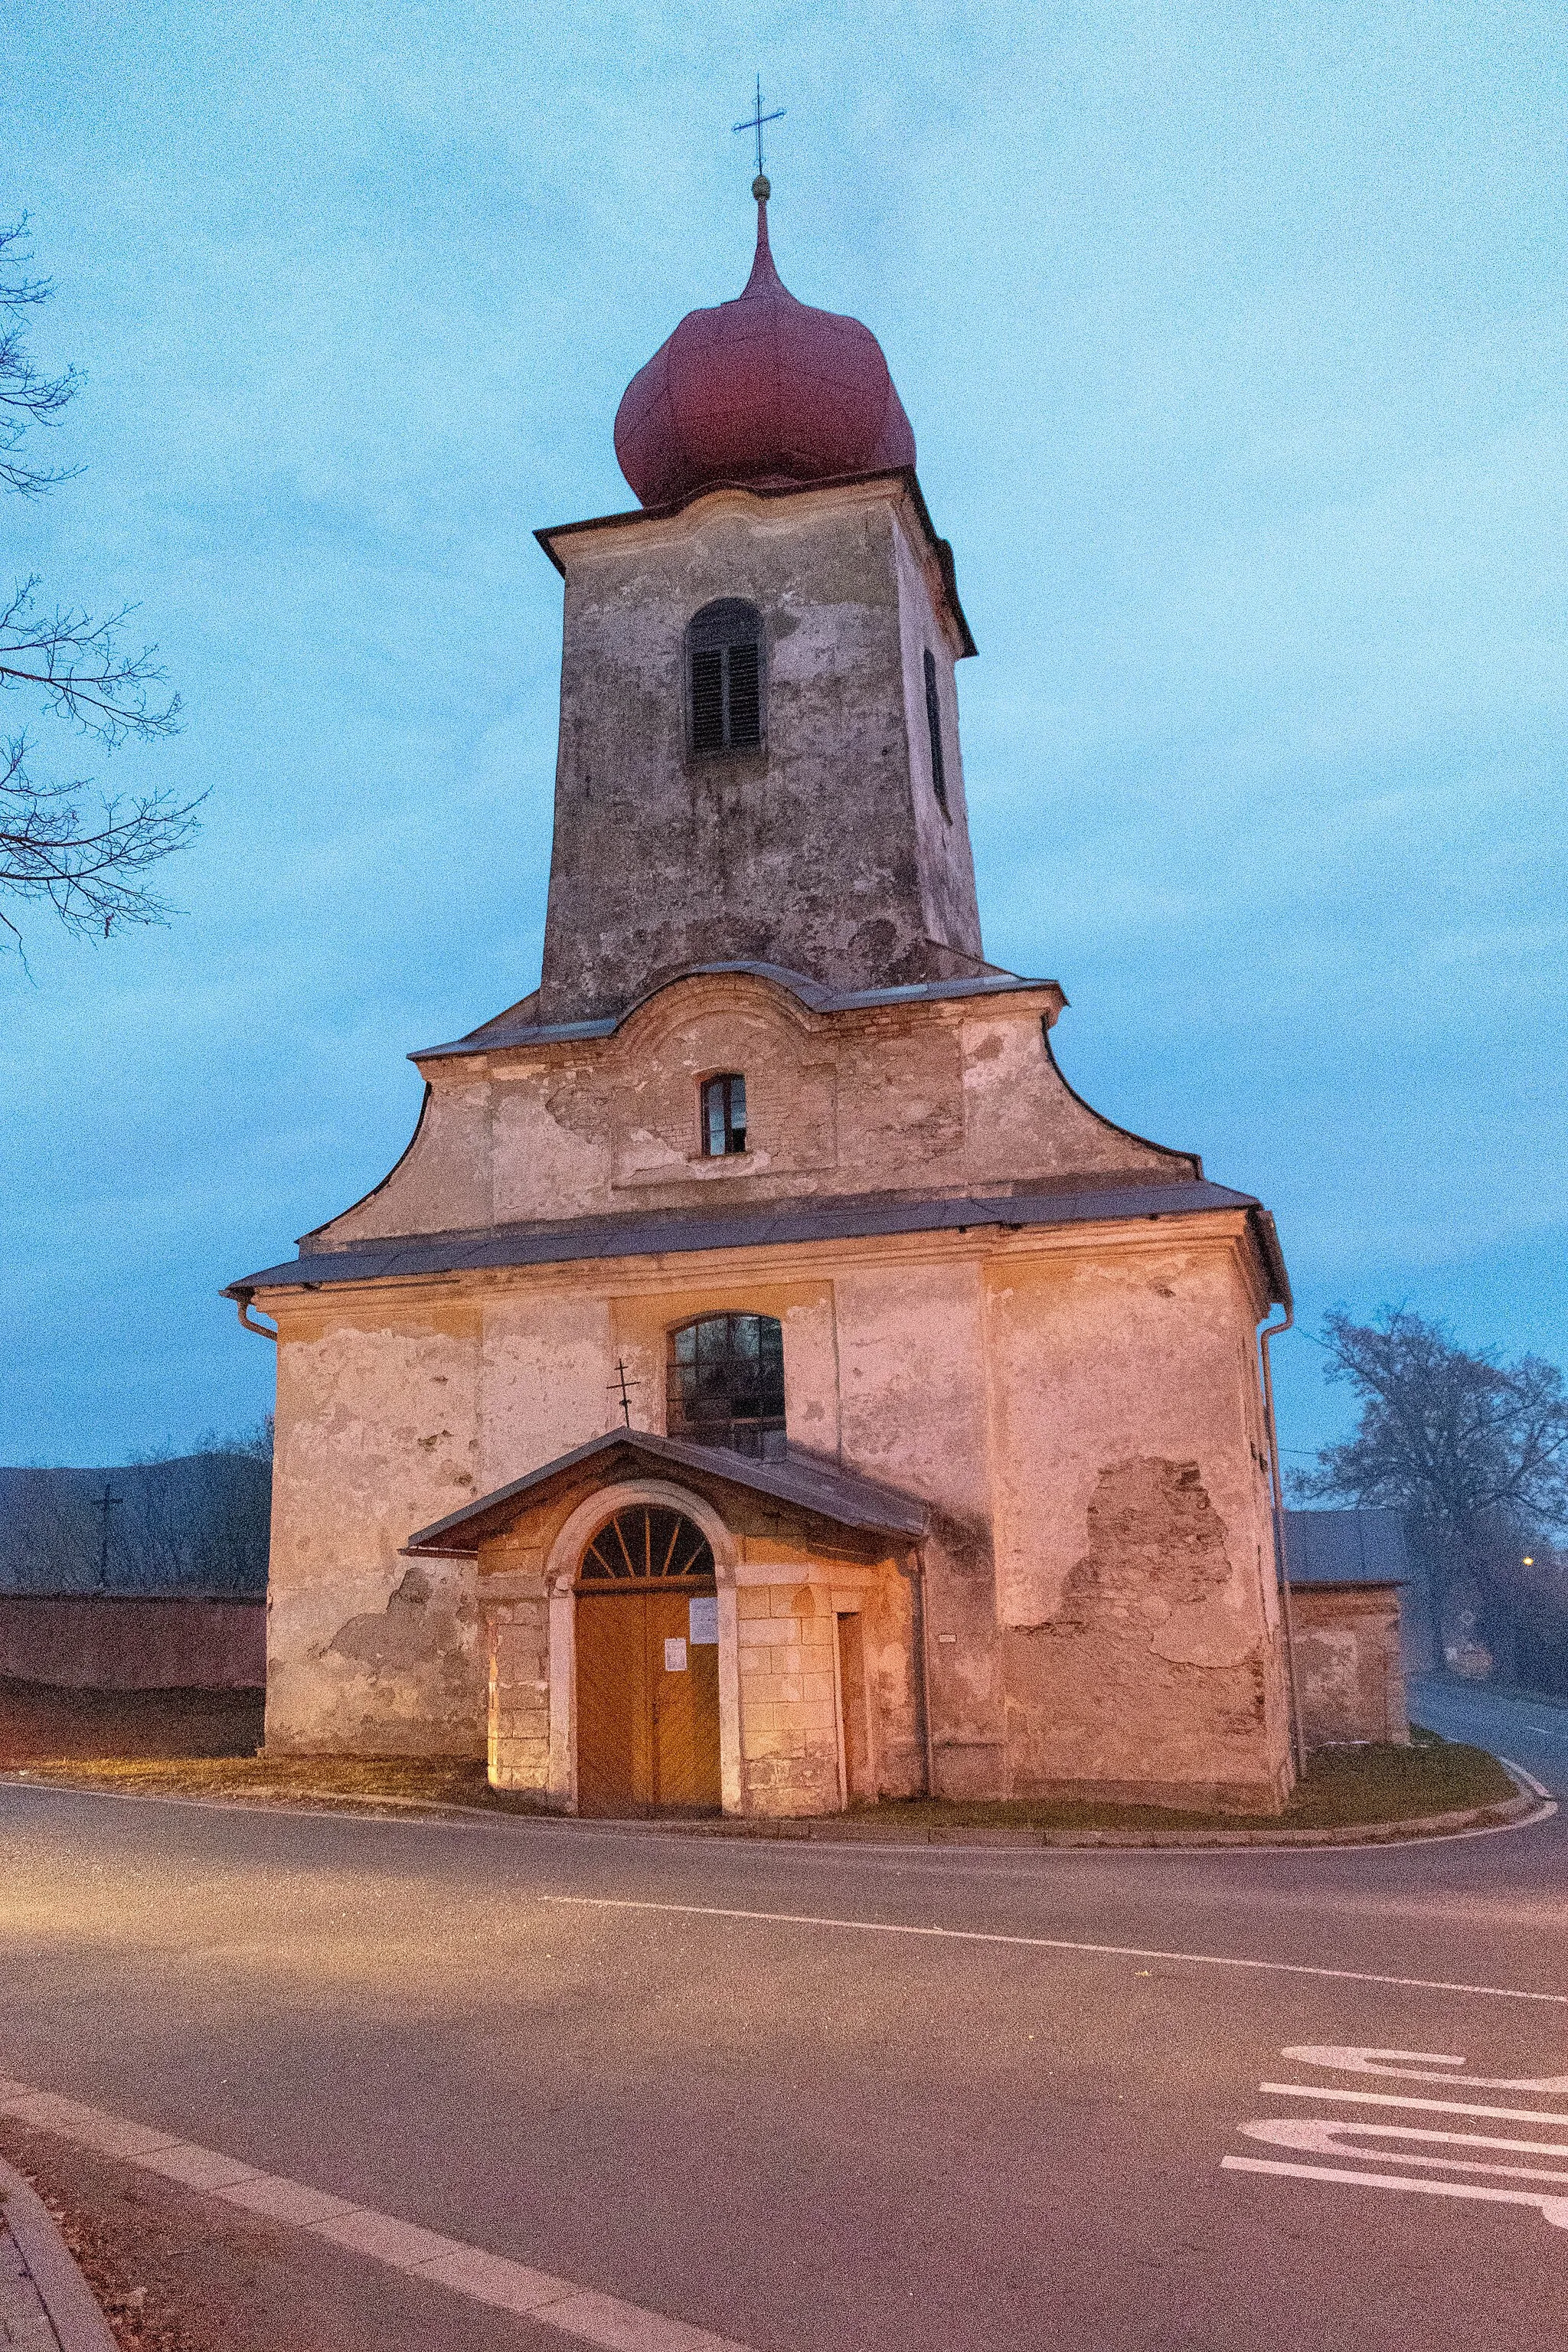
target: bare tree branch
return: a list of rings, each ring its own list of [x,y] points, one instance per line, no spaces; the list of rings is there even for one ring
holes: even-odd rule
[[[25,313],[50,298],[52,281],[14,274],[32,257],[26,248],[26,215],[18,222],[0,227],[0,487],[26,497],[37,496],[80,469],[41,467],[18,455],[25,434],[35,425],[52,426],[80,388],[83,378],[69,365],[61,375],[50,377],[37,368],[25,348]]]
[[[40,690],[47,705],[112,750],[130,734],[153,740],[177,733],[181,705],[177,693],[153,703],[150,689],[166,683],[166,674],[156,663],[157,646],[145,646],[136,655],[121,654],[116,635],[134,607],[124,607],[101,621],[70,607],[46,614],[37,604],[37,580],[34,576],[19,583],[0,615],[0,690],[30,686]]]
[[[146,871],[191,838],[204,793],[184,798],[171,791],[109,796],[88,781],[38,781],[30,772],[26,728],[0,748],[0,901],[47,902],[68,930],[108,938],[116,926],[163,922],[171,908],[145,879]],[[20,582],[0,614],[0,692],[20,693],[111,751],[131,737],[157,741],[178,732],[181,707],[151,646],[130,651],[120,641],[131,605],[99,619],[77,606],[42,606],[36,576]],[[26,219],[0,229],[0,488],[32,498],[67,476],[32,464],[17,453],[32,425],[53,426],[81,385],[75,369],[49,377],[33,363],[23,341],[27,314],[50,297],[50,280],[26,276]],[[0,932],[20,951],[21,929],[0,902]]]

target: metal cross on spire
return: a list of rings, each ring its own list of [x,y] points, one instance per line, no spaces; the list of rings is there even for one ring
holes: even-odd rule
[[[757,175],[761,178],[764,173],[763,130],[764,124],[781,119],[788,110],[782,107],[765,114],[763,110],[763,97],[759,74],[756,80],[753,117],[744,119],[731,127],[733,134],[747,131],[754,131],[756,142]]]

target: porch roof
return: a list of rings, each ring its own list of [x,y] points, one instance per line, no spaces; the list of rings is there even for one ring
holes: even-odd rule
[[[620,1468],[689,1471],[707,1480],[768,1497],[839,1528],[918,1538],[926,1530],[927,1507],[911,1494],[845,1470],[830,1461],[792,1446],[782,1460],[756,1461],[721,1447],[623,1428],[593,1439],[414,1534],[403,1549],[411,1556],[475,1556],[482,1539],[506,1531],[525,1502],[538,1499],[552,1484],[571,1478],[584,1464],[595,1463],[607,1474]]]

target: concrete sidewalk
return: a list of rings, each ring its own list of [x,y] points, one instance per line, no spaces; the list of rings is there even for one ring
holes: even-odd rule
[[[0,2158],[0,2344],[26,2352],[118,2352],[115,2339],[47,2208],[22,2175]]]

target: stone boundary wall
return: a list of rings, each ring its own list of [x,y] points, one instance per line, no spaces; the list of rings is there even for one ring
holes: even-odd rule
[[[260,1688],[267,1680],[266,1603],[260,1599],[0,1593],[0,1676],[63,1688],[108,1690]]]
[[[1400,1587],[1395,1584],[1317,1584],[1292,1585],[1295,1640],[1307,1747],[1357,1741],[1408,1743],[1400,1634]]]

